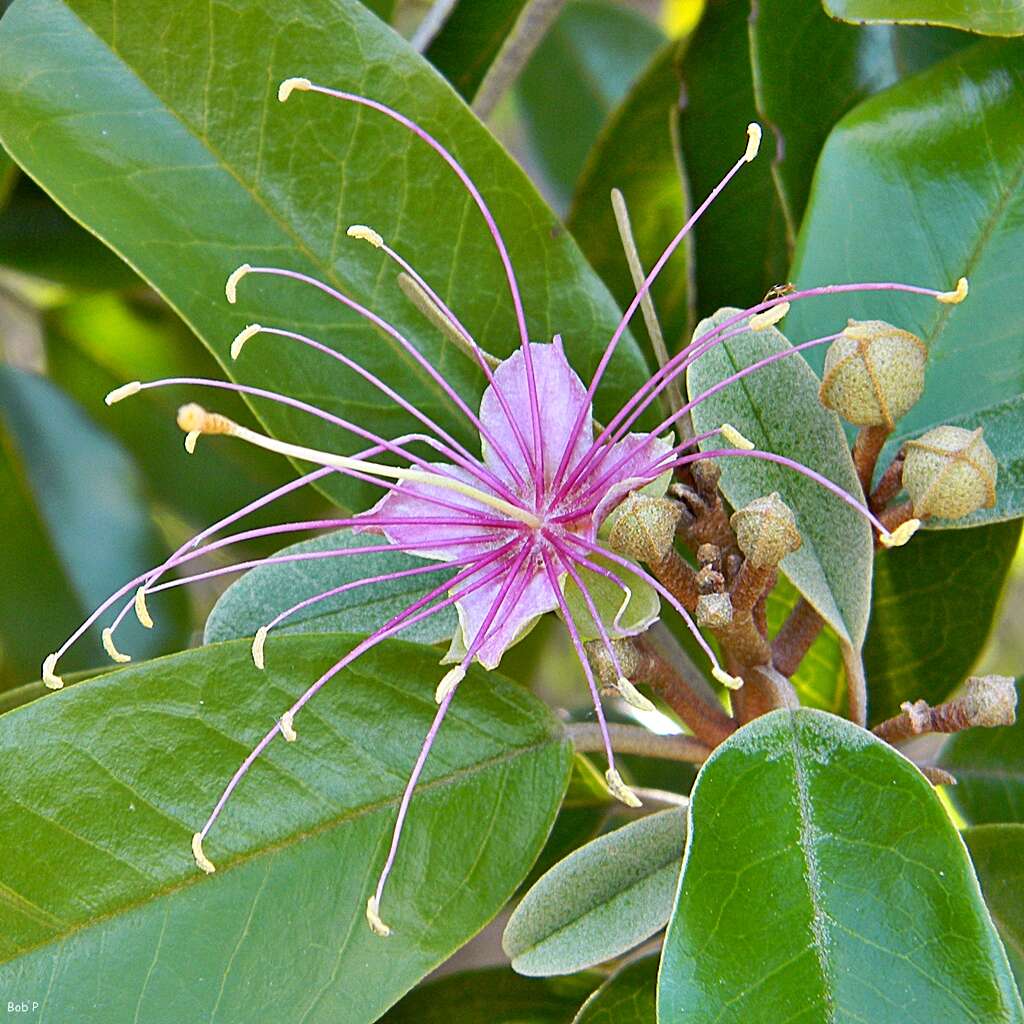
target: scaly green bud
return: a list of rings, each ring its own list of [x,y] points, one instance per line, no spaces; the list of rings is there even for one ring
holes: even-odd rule
[[[945,424],[929,431],[917,440],[907,442],[902,481],[911,499],[915,515],[955,519],[966,516],[983,507],[992,507],[996,500],[997,461],[984,440],[982,427],[972,431]]]
[[[778,565],[785,556],[799,549],[802,543],[793,512],[781,499],[777,491],[767,496],[756,499],[732,515],[730,522],[736,535],[738,545],[747,560],[755,567],[773,567]]]

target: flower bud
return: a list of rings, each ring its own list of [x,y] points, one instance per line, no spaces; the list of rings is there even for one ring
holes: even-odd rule
[[[713,593],[709,594],[703,594],[699,597],[696,608],[696,620],[699,626],[715,629],[721,629],[729,626],[733,620],[733,609],[731,600],[729,595],[724,593]]]
[[[911,498],[915,515],[955,519],[966,516],[982,507],[989,508],[995,504],[996,494],[997,462],[984,440],[982,427],[971,431],[956,426],[944,425],[929,431],[917,440],[907,442],[902,481]]]
[[[738,545],[747,560],[755,567],[777,566],[785,556],[798,550],[802,544],[802,539],[796,525],[793,512],[781,499],[776,491],[768,496],[756,499],[732,515],[730,522],[736,535]]]
[[[856,426],[884,426],[889,429],[920,399],[924,386],[924,372],[929,350],[917,336],[881,321],[851,321],[828,349],[819,396],[822,404]]]
[[[652,497],[635,491],[629,495],[610,516],[611,526],[608,541],[614,550],[630,558],[656,565],[663,561],[673,545],[676,527],[681,513],[678,505],[669,499]]]

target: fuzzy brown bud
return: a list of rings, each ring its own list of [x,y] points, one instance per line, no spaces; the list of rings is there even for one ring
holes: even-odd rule
[[[676,527],[681,513],[678,505],[672,500],[653,497],[636,492],[629,495],[612,514],[613,518],[609,538],[612,548],[627,557],[656,565],[663,561],[673,545]]]
[[[730,522],[736,535],[738,545],[747,560],[756,567],[777,566],[785,556],[799,549],[803,543],[792,511],[781,499],[776,491],[768,496],[756,499],[732,515]]]
[[[982,427],[973,431],[947,425],[934,428],[916,440],[907,442],[902,481],[911,499],[915,515],[955,519],[968,515],[983,507],[991,508],[996,500],[997,461],[984,440]]]
[[[715,629],[721,629],[729,626],[733,620],[733,609],[731,600],[728,594],[722,593],[701,594],[698,600],[696,608],[696,620],[699,626]]]
[[[924,372],[929,350],[917,336],[882,321],[851,321],[828,349],[819,396],[821,403],[855,426],[884,426],[889,430],[920,399],[924,386]]]

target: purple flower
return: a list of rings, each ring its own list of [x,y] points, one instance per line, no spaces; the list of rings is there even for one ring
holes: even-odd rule
[[[159,566],[129,582],[102,604],[43,666],[43,680],[53,689],[63,685],[55,669],[60,655],[118,599],[126,602],[103,634],[104,646],[115,661],[130,660],[114,646],[114,630],[133,608],[143,625],[151,625],[146,595],[260,564],[400,551],[422,556],[424,565],[346,583],[299,602],[259,629],[253,641],[253,661],[262,669],[268,632],[299,610],[347,590],[407,576],[442,573],[442,580],[346,653],[282,714],[232,777],[192,845],[197,865],[207,873],[215,870],[203,849],[204,839],[251,764],[277,735],[296,740],[295,716],[327,682],[372,646],[447,607],[456,607],[459,623],[436,694],[438,709],[403,794],[387,859],[366,910],[374,932],[389,933],[378,912],[414,788],[455,692],[472,661],[491,669],[544,612],[558,611],[564,622],[587,679],[607,753],[609,792],[630,806],[640,803],[618,774],[596,683],[565,587],[574,584],[618,675],[619,692],[634,704],[650,706],[621,672],[609,626],[585,583],[593,573],[615,584],[628,602],[630,576],[655,589],[684,620],[710,659],[713,677],[731,687],[742,683],[723,670],[681,603],[654,577],[604,544],[599,531],[609,514],[635,489],[665,486],[672,470],[700,458],[751,457],[775,461],[811,478],[869,518],[886,544],[903,543],[917,526],[914,520],[890,534],[862,503],[825,478],[781,455],[757,451],[729,426],[675,443],[672,435],[693,405],[772,361],[837,337],[816,338],[745,368],[665,417],[652,432],[634,432],[636,421],[706,351],[733,336],[777,322],[792,302],[832,292],[894,289],[956,302],[966,295],[966,281],[953,293],[891,283],[828,286],[771,298],[730,317],[667,361],[603,428],[594,426],[592,402],[611,358],[638,305],[676,248],[721,190],[757,152],[761,129],[751,124],[745,151],[660,256],[616,328],[588,386],[570,367],[558,335],[550,344],[530,341],[516,278],[502,237],[487,204],[464,170],[439,142],[397,111],[367,98],[291,78],[279,88],[282,102],[295,90],[315,92],[368,107],[398,122],[434,149],[465,186],[489,228],[506,276],[519,331],[519,348],[500,364],[487,355],[427,282],[371,228],[355,224],[348,234],[377,248],[404,271],[424,304],[482,369],[488,383],[478,410],[473,410],[407,338],[372,311],[323,282],[289,269],[243,265],[229,276],[225,292],[231,303],[242,280],[252,274],[276,276],[319,289],[393,338],[428,373],[481,439],[479,454],[468,449],[393,387],[341,352],[290,329],[248,325],[230,346],[233,359],[258,336],[267,335],[307,346],[346,365],[421,424],[423,431],[392,439],[289,396],[246,385],[191,377],[127,384],[107,395],[108,405],[145,389],[181,384],[233,391],[283,404],[326,421],[364,440],[368,446],[356,456],[342,456],[269,438],[191,403],[181,408],[178,418],[191,453],[202,434],[225,434],[319,467],[253,502],[199,534]],[[251,512],[334,472],[379,486],[384,494],[374,507],[358,516],[286,524],[209,539]],[[253,537],[343,527],[381,536],[380,545],[274,556],[166,581],[164,575],[215,549]],[[727,447],[700,453],[698,444],[720,433]],[[373,460],[384,452],[400,457],[400,468]],[[411,449],[424,444],[438,457],[427,459]]]

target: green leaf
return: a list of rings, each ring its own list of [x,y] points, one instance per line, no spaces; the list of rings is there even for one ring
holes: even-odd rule
[[[953,804],[969,823],[978,825],[1005,822],[1024,824],[1024,714],[1013,726],[969,730],[950,736],[943,746],[938,763],[957,778],[957,785],[947,791]]]
[[[933,705],[947,699],[972,669],[988,640],[1021,533],[1021,522],[995,523],[972,531],[930,531],[919,534],[905,547],[879,552],[876,558],[871,619],[863,654],[869,690],[869,713],[873,724],[898,713],[902,701],[924,699]]]
[[[659,1016],[664,1021],[775,1024],[796,1012],[806,1021],[898,1021],[902,1024],[999,1024],[1024,1020],[1024,1010],[963,846],[933,790],[913,765],[867,732],[823,712],[802,709],[766,714],[730,737],[703,766],[693,793],[688,846],[677,903],[664,946],[658,996]]]
[[[611,188],[619,188],[625,197],[638,250],[644,269],[648,272],[685,221],[688,210],[687,186],[677,145],[681,82],[676,64],[680,47],[677,40],[665,44],[607,121],[589,155],[575,188],[566,224],[622,308],[628,306],[636,292],[625,257],[609,198]],[[652,287],[652,294],[669,351],[674,351],[691,332],[693,320],[691,278],[692,244],[688,242]]]
[[[655,999],[659,961],[658,956],[649,956],[636,961],[618,971],[593,993],[581,1009],[573,1024],[657,1024]]]
[[[252,667],[246,642],[203,648],[91,680],[7,714],[0,735],[0,853],[2,982],[4,992],[48,993],[39,1022],[146,1020],[147,1024],[205,1019],[367,1024],[480,929],[509,897],[544,843],[567,782],[571,751],[552,715],[522,688],[474,669],[463,685],[425,768],[382,908],[394,932],[384,941],[370,932],[363,911],[387,852],[399,797],[435,710],[436,659],[418,646],[393,641],[362,657],[297,717],[298,743],[273,742],[241,785],[205,845],[218,873],[203,876],[192,863],[189,840],[244,754],[286,707],[355,640],[350,636],[282,637],[263,677]]]
[[[522,899],[506,926],[502,945],[517,972],[531,976],[572,973],[620,955],[661,929],[668,920],[685,837],[685,811],[676,808],[641,818],[585,845],[548,871]]]
[[[73,401],[44,379],[12,367],[0,366],[0,521],[3,543],[0,547],[0,689],[37,678],[40,664],[106,597],[130,579],[163,561],[169,553],[153,526],[137,470],[119,444],[97,427]],[[180,593],[161,608],[153,631],[144,630],[133,619],[125,622],[117,640],[123,651],[147,658],[183,642],[188,630],[188,610]],[[108,661],[98,644],[98,631],[74,646],[60,668],[72,670]]]
[[[1024,137],[1019,130],[1024,113],[1024,76],[1020,73],[1022,49],[1018,43],[990,41],[976,45],[859,106],[835,128],[822,154],[794,265],[793,279],[801,287],[834,282],[899,281],[950,289],[962,274],[970,277],[971,295],[962,306],[943,305],[925,297],[886,292],[827,297],[796,303],[786,322],[791,336],[802,339],[831,333],[849,318],[886,320],[922,336],[931,351],[924,396],[898,425],[889,453],[903,440],[954,418],[1016,416],[1014,408],[1003,405],[1020,396],[1019,375],[998,368],[1014,365],[1024,324],[1024,311],[1015,299],[1024,289],[1024,263],[1017,257],[1024,243]],[[1004,465],[1013,464],[1020,452],[1012,429],[996,428],[992,435],[993,449]],[[978,519],[1003,518],[1023,511],[1001,505]],[[825,354],[813,349],[809,360],[819,368]],[[1016,501],[1023,490],[1010,486]]]
[[[607,634],[614,638],[637,635],[646,631],[659,617],[660,601],[657,591],[641,577],[609,559],[597,554],[591,561],[614,573],[630,588],[627,596],[618,585],[600,573],[584,568],[576,570],[583,582],[598,613]],[[601,633],[585,599],[574,581],[567,576],[565,587],[566,602],[581,638],[585,641],[600,639]]]
[[[971,856],[989,911],[1001,937],[1019,988],[1024,986],[1024,824],[978,826],[965,829],[962,834]]]
[[[664,40],[664,36],[649,20],[637,12],[600,0],[570,0],[533,54],[516,83],[516,95],[532,149],[547,179],[560,200],[567,203],[589,152],[609,115],[629,90],[631,84]]]
[[[132,454],[152,494],[186,522],[203,528],[295,477],[290,465],[279,456],[249,447],[212,440],[196,459],[184,451],[175,418],[182,392],[173,390],[146,390],[107,409],[102,403],[103,395],[129,379],[183,376],[214,377],[220,374],[217,364],[173,314],[164,308],[150,309],[108,292],[79,298],[46,312],[46,344],[48,375],[98,417]],[[325,502],[311,487],[276,500],[267,510],[248,515],[239,529],[319,517]],[[224,413],[247,425],[257,425],[243,402],[232,394],[218,396],[217,405]]]
[[[522,977],[505,967],[493,967],[459,973],[428,982],[408,995],[381,1019],[381,1024],[463,1024],[571,1024],[579,1005],[593,990],[600,977],[590,972],[566,978],[536,979]]]
[[[916,25],[941,25],[987,35],[1004,36],[1024,35],[1024,4],[1017,0],[957,0],[953,3],[942,0],[828,0],[823,0],[823,6],[831,16],[845,21],[863,24],[892,22]]]
[[[471,101],[528,0],[460,0],[426,51],[427,58],[445,77],[464,99]]]
[[[863,641],[868,619],[872,557],[872,534],[866,521],[829,491],[788,468],[754,458],[722,458],[721,489],[735,509],[776,490],[795,513],[804,545],[780,563],[785,574],[844,640],[858,649]],[[835,415],[822,407],[817,397],[818,380],[799,355],[780,359],[720,391],[693,408],[693,421],[698,434],[729,422],[760,449],[787,456],[821,473],[852,495],[861,493],[845,437]],[[785,337],[775,327],[756,332],[747,331],[710,349],[687,369],[687,387],[691,400],[738,370],[790,347]],[[695,339],[735,314],[738,310],[724,309],[697,325]],[[724,447],[721,439],[715,436],[702,444],[704,450]]]
[[[398,550],[267,565],[250,570],[223,593],[207,618],[204,639],[206,643],[253,636],[256,630],[287,609],[305,599],[350,582],[425,565],[424,560]],[[368,634],[439,584],[454,571],[438,563],[439,573],[413,576],[352,589],[302,610],[274,629],[272,637],[279,633],[344,632]],[[353,534],[349,531],[336,531],[280,549],[278,555],[359,549],[381,543],[381,536]],[[430,644],[450,639],[458,623],[453,607],[403,630],[403,639]],[[268,657],[272,657],[273,639],[268,641]]]
[[[419,316],[397,286],[395,270],[380,251],[344,234],[351,223],[371,224],[435,286],[487,350],[506,356],[517,340],[505,279],[488,232],[450,169],[426,145],[384,116],[321,95],[297,92],[284,106],[277,101],[277,83],[297,74],[392,103],[452,147],[491,204],[520,277],[531,338],[547,338],[561,330],[575,368],[587,378],[619,318],[611,297],[517,166],[421,57],[354,0],[306,0],[290,5],[286,23],[264,4],[238,11],[191,0],[172,5],[143,0],[117,13],[84,0],[16,0],[0,24],[0,138],[30,174],[153,283],[225,365],[230,340],[247,321],[293,327],[339,348],[395,385],[416,406],[474,445],[473,433],[422,369],[393,342],[309,287],[266,277],[242,281],[237,308],[224,302],[224,280],[241,262],[266,263],[313,273],[371,307],[404,331],[472,406],[483,389],[483,375]],[[412,428],[415,421],[383,403],[378,391],[326,356],[281,338],[253,338],[231,370],[246,381],[308,400],[390,437]],[[354,451],[366,443],[320,420],[265,403],[258,411],[270,430],[303,444]],[[635,343],[627,339],[611,365],[597,415],[610,414],[647,374]],[[362,484],[336,482],[327,488],[344,505],[366,504],[379,493]]]

